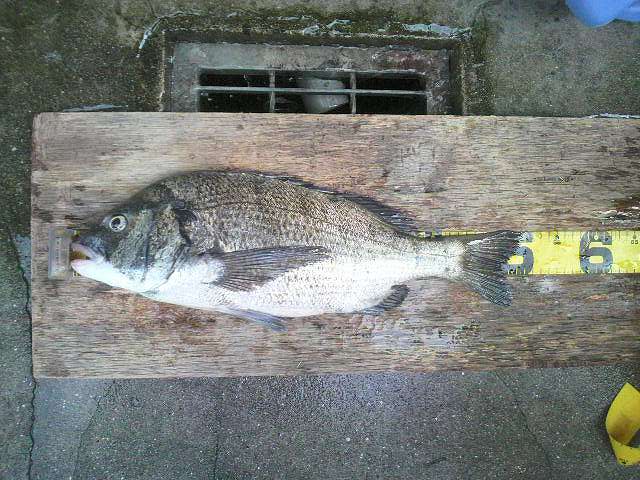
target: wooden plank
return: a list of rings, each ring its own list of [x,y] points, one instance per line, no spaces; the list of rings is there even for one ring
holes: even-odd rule
[[[640,224],[640,122],[635,120],[546,118],[349,116],[214,114],[99,113],[95,114],[42,114],[35,120],[32,191],[33,287],[33,335],[34,373],[39,377],[132,377],[260,375],[399,370],[412,371],[593,364],[640,360],[640,276],[531,277],[513,279],[515,302],[507,309],[489,304],[460,286],[433,279],[415,282],[404,306],[381,317],[358,315],[327,316],[290,321],[288,331],[280,334],[235,318],[156,303],[79,277],[65,282],[47,280],[47,237],[49,225],[76,225],[109,209],[149,183],[179,172],[207,169],[256,170],[295,176],[332,189],[367,195],[410,213],[423,228],[442,227],[477,229],[567,229],[638,228]]]

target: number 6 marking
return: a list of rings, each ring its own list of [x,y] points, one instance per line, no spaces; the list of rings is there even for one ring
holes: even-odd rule
[[[613,256],[611,250],[603,246],[595,247],[590,246],[592,242],[604,245],[612,245],[612,237],[610,233],[606,232],[591,231],[583,234],[580,241],[580,264],[581,268],[584,273],[609,273],[613,263]],[[600,256],[604,260],[600,263],[591,263],[591,257]]]

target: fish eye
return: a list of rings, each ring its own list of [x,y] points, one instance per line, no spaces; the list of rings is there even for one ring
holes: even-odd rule
[[[116,214],[111,217],[108,222],[108,225],[111,230],[115,232],[121,232],[126,228],[127,224],[127,220],[125,216],[121,214]]]

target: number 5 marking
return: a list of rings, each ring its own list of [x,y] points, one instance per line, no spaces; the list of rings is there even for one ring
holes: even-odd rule
[[[530,232],[524,232],[521,242],[515,253],[515,256],[522,256],[522,262],[518,264],[506,264],[502,269],[509,274],[514,274],[519,275],[528,274],[533,270],[534,256],[532,250],[528,247],[521,244],[524,243],[531,243],[533,240],[533,234]]]

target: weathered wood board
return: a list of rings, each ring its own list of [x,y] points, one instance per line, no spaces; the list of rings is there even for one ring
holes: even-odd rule
[[[410,296],[401,307],[380,317],[356,314],[292,320],[283,334],[235,318],[161,304],[81,278],[55,282],[47,279],[47,238],[50,225],[78,225],[97,214],[101,214],[151,182],[179,172],[209,169],[255,170],[295,176],[330,189],[366,195],[410,213],[423,228],[441,227],[477,229],[571,229],[638,228],[640,224],[640,124],[639,120],[420,116],[371,116],[133,113],[101,113],[93,114],[41,114],[35,120],[32,189],[33,287],[33,363],[37,377],[135,377],[260,375],[401,370],[406,371],[597,364],[640,360],[640,275],[572,276],[512,278],[516,301],[509,309],[492,305],[460,286],[433,279],[412,283]]]

